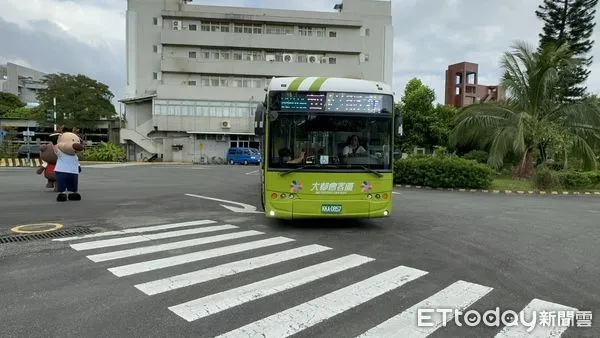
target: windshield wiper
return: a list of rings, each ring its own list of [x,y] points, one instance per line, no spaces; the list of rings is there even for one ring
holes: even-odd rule
[[[283,176],[284,176],[292,172],[299,171],[305,168],[305,166],[300,166],[302,167],[293,168],[284,172],[282,172],[278,175]]]
[[[374,174],[379,177],[381,177],[384,175],[380,173],[379,172],[369,168],[363,165],[360,165],[360,167],[366,171],[367,171]]]

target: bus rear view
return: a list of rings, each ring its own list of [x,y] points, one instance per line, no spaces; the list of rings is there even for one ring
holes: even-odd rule
[[[389,86],[379,82],[343,78],[291,77],[287,78],[273,78],[269,86],[263,107],[257,110],[255,132],[262,137],[261,146],[264,160],[261,164],[261,199],[267,217],[286,219],[333,217],[338,218],[369,218],[389,216],[392,210],[393,170],[393,155],[394,136],[399,129],[394,117],[393,94]]]

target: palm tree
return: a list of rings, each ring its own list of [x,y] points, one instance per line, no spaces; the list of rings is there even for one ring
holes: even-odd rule
[[[521,178],[529,178],[533,171],[535,154],[539,159],[538,163],[543,163],[547,158],[547,151],[562,151],[562,155],[570,155],[582,159],[586,169],[596,168],[596,156],[593,151],[600,142],[600,107],[592,100],[583,100],[575,102],[564,102],[559,94],[559,84],[562,80],[558,71],[580,64],[583,60],[572,57],[567,45],[546,45],[540,52],[523,42],[517,42],[513,47],[513,51],[505,53],[501,60],[501,66],[504,72],[500,85],[506,91],[506,98],[496,102],[488,102],[473,104],[460,109],[456,118],[456,125],[450,136],[450,146],[476,144],[489,148],[488,164],[497,169],[501,168],[507,155],[512,154],[518,156],[520,160],[512,175]]]

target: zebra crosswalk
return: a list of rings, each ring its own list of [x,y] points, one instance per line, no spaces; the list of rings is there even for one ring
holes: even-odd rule
[[[282,236],[271,236],[261,231],[240,229],[238,225],[226,224],[212,219],[146,226],[52,240],[60,242],[67,242],[73,250],[83,253],[93,263],[108,262],[111,266],[106,269],[118,278],[159,270],[166,274],[157,279],[132,283],[134,288],[147,296],[172,295],[185,288],[251,271],[270,268],[275,270],[280,265],[308,258],[318,254],[334,253],[335,249],[319,244],[297,245],[291,249],[279,250],[278,245],[296,243],[295,239]],[[218,337],[260,336],[269,337],[287,337],[324,323],[346,312],[398,290],[415,287],[416,283],[431,272],[407,266],[399,265],[354,283],[239,327],[233,327]],[[314,285],[328,277],[352,273],[374,262],[374,258],[353,253],[260,280],[253,280],[230,289],[184,300],[178,295],[178,304],[164,304],[165,310],[180,317],[183,323],[201,321],[206,318],[250,303],[255,304],[266,298],[303,286]],[[444,313],[438,312],[430,313],[428,325],[418,325],[417,314],[420,309],[450,309],[464,311],[491,293],[495,288],[458,279],[449,285],[443,285],[441,290],[413,304],[408,304],[406,309],[390,317],[380,318],[357,337],[426,337],[440,330],[454,318],[454,312]],[[496,337],[530,336],[535,337],[559,337],[574,323],[566,325],[543,326],[539,324],[529,333],[524,325],[498,327]],[[579,311],[575,308],[534,298],[522,311],[528,313],[546,310]],[[270,252],[216,265],[210,264],[210,260],[241,254],[250,254],[256,250]],[[208,261],[208,267],[199,270],[185,271],[190,262]],[[152,259],[150,254],[161,253],[167,257]],[[179,267],[177,274],[168,274],[169,269]],[[196,251],[185,253],[178,252],[183,248]],[[128,259],[128,264],[123,264],[122,259]],[[237,244],[226,243],[235,239]],[[212,245],[203,249],[203,245]]]

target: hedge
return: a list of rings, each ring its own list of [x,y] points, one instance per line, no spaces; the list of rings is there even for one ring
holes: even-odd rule
[[[494,179],[495,173],[491,168],[474,160],[468,160],[463,158],[453,157],[408,157],[410,158],[396,160],[394,163],[394,183],[425,186],[436,188],[458,188],[485,189],[490,187]]]
[[[80,160],[91,161],[116,161],[120,158],[125,158],[125,152],[122,147],[113,143],[109,142],[101,142],[100,144],[83,152],[80,157]]]
[[[546,189],[557,188],[572,189],[595,188],[600,186],[600,170],[588,171],[584,172],[569,170],[555,171],[551,165],[541,165],[536,168],[534,179],[535,187],[539,189]]]

